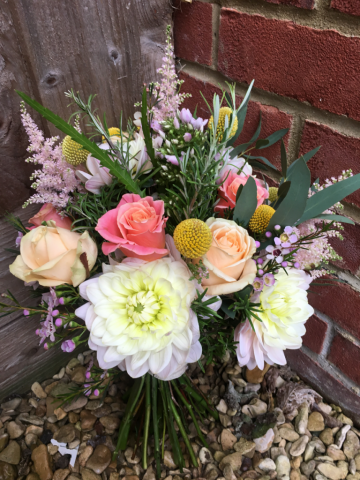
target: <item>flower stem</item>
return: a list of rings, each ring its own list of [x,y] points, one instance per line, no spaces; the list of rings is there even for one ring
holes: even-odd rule
[[[157,401],[158,389],[159,387],[157,378],[151,376],[152,383],[152,387],[151,391],[152,395],[152,416],[153,420],[154,440],[154,454],[156,465],[156,475],[157,479],[160,479],[161,472],[160,457],[159,431],[158,420],[158,412],[157,410],[158,406]]]
[[[151,378],[149,374],[146,374],[145,385],[146,390],[145,397],[145,421],[144,425],[143,446],[142,453],[143,467],[146,471],[147,467],[147,448],[148,444],[149,428],[151,412]]]
[[[180,417],[175,407],[175,406],[174,402],[170,399],[170,406],[176,422],[179,428],[181,434],[184,440],[186,446],[189,452],[190,457],[194,467],[198,467],[198,465],[196,457],[190,442],[183,425]]]
[[[193,397],[193,399],[197,402],[210,413],[215,420],[219,420],[219,416],[217,411],[211,407],[205,399],[195,391],[190,383],[190,381],[186,375],[184,375],[178,379],[180,383],[188,394]]]
[[[190,415],[192,419],[197,432],[200,439],[203,444],[206,448],[210,448],[202,433],[199,426],[194,413],[192,407],[187,401],[184,395],[180,390],[174,381],[171,382],[171,383],[178,395],[178,396],[189,412]]]
[[[133,386],[131,390],[131,394],[126,407],[125,414],[120,426],[118,439],[117,443],[116,448],[113,454],[113,461],[115,461],[117,457],[120,450],[125,450],[129,433],[131,421],[133,417],[133,414],[135,409],[143,387],[145,379],[145,376],[136,379]]]

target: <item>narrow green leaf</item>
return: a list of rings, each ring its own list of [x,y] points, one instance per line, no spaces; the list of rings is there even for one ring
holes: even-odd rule
[[[303,213],[306,205],[310,183],[310,171],[306,165],[305,161],[301,160],[288,177],[291,182],[289,190],[285,198],[280,205],[271,219],[267,230],[272,230],[275,225],[288,226],[294,226]]]
[[[227,147],[234,145],[235,141],[237,140],[243,129],[244,124],[247,112],[248,104],[251,92],[254,83],[253,79],[248,89],[238,110],[237,114],[238,122],[238,126],[237,130],[235,134],[227,143]]]
[[[282,175],[284,179],[286,178],[287,174],[287,154],[284,142],[282,140],[281,145],[281,161]]]
[[[264,157],[260,156],[256,156],[244,155],[244,158],[248,161],[250,165],[254,165],[253,164],[255,160],[260,160],[265,163],[266,166],[278,173],[279,173],[275,166],[267,159]],[[256,163],[258,163],[257,161]]]
[[[302,157],[306,163],[318,152],[321,147],[322,146],[319,146],[303,155],[292,163],[289,167],[288,169],[288,173],[290,173],[294,167],[297,161],[298,162]]]
[[[242,226],[245,227],[247,226],[256,209],[257,205],[257,187],[254,178],[250,176],[247,181],[242,190],[236,202],[234,210],[233,219]]]
[[[360,174],[348,178],[332,185],[316,193],[308,199],[304,213],[297,223],[299,224],[323,214],[323,212],[331,207],[336,203],[340,201],[347,196],[353,193],[360,188]]]
[[[146,87],[144,87],[142,95],[142,103],[141,114],[142,112],[141,120],[142,128],[144,136],[145,145],[146,145],[147,152],[154,166],[155,164],[155,154],[152,142],[149,123],[148,124],[147,109],[147,96]]]
[[[221,310],[227,315],[231,318],[234,319],[236,314],[234,310],[230,310],[230,308],[229,308],[233,303],[232,299],[224,298],[223,299],[221,306]]]
[[[281,139],[288,133],[289,129],[287,127],[286,129],[282,129],[275,132],[266,138],[267,139],[260,140],[257,142],[256,147],[257,149],[261,149],[269,147],[276,143],[277,141]],[[262,142],[264,143],[259,143]]]
[[[236,194],[236,198],[235,203],[236,203],[243,189],[244,185],[240,184]]]
[[[105,150],[100,149],[96,143],[91,141],[83,134],[78,132],[74,127],[70,125],[60,117],[36,101],[32,99],[22,92],[16,90],[19,96],[31,107],[39,113],[61,131],[71,137],[75,141],[81,145],[92,154],[92,156],[100,160],[102,166],[108,168],[111,174],[117,178],[120,182],[124,184],[127,190],[133,193],[141,194],[141,191],[138,185],[131,177],[130,173],[122,167],[118,161],[113,161],[108,155]]]
[[[277,197],[285,197],[290,189],[291,183],[290,181],[286,181],[279,187],[277,195],[279,196]]]
[[[333,214],[322,214],[324,215],[319,215],[315,218],[320,219],[327,220],[344,223],[350,224],[354,225],[354,222],[350,219],[347,217],[339,215]]]

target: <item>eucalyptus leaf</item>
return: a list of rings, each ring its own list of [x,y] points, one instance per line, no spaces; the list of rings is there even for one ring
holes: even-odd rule
[[[272,230],[275,225],[286,226],[294,226],[304,212],[307,200],[311,177],[310,172],[304,160],[301,160],[295,167],[288,178],[291,182],[289,190],[285,198],[272,217],[268,226],[268,230]]]
[[[230,308],[229,308],[233,303],[232,299],[224,298],[222,300],[221,309],[223,312],[231,318],[234,319],[236,314],[234,310],[230,310]]]
[[[337,222],[350,224],[354,225],[354,222],[350,219],[347,217],[339,215],[333,214],[322,214],[324,215],[319,215],[315,218],[319,219],[328,220]]]
[[[282,175],[284,179],[286,179],[287,173],[287,154],[284,142],[282,140],[281,145],[281,161]]]
[[[305,210],[299,221],[296,223],[300,224],[312,218],[316,218],[335,204],[347,196],[353,193],[360,188],[360,174],[358,174],[336,183],[316,193],[308,199]]]
[[[230,154],[230,158],[233,158],[237,156],[243,152],[251,145],[256,141],[259,136],[261,129],[261,121],[262,123],[261,116],[261,112],[260,114],[260,118],[258,126],[253,136],[249,142],[240,145],[236,147],[232,150]]]
[[[120,182],[124,184],[127,190],[133,193],[142,194],[141,190],[139,186],[131,177],[130,173],[120,165],[119,161],[113,161],[106,152],[105,150],[100,149],[98,145],[90,140],[83,134],[78,132],[76,129],[50,110],[43,106],[35,100],[32,99],[22,92],[16,90],[19,96],[31,107],[39,113],[61,131],[72,138],[76,142],[92,154],[92,156],[100,160],[102,166],[108,168],[111,174],[117,178]]]
[[[254,178],[250,176],[244,186],[236,202],[234,210],[233,219],[240,225],[246,228],[257,207],[257,187]]]
[[[256,149],[261,149],[266,148],[271,146],[281,139],[288,133],[289,129],[287,127],[286,129],[282,129],[275,132],[263,140],[259,140],[256,145]],[[266,141],[268,143],[259,144],[259,147],[258,144],[260,142],[264,142]]]
[[[260,156],[256,156],[244,155],[244,157],[249,163],[251,166],[254,162],[255,164],[254,160],[261,160],[267,166],[274,171],[278,173],[279,173],[275,166],[267,159],[264,157]],[[258,163],[257,161],[256,163]]]
[[[302,158],[306,163],[318,152],[321,147],[322,146],[319,146],[303,155],[292,163],[288,168],[288,174],[290,174],[296,163],[297,162]]]

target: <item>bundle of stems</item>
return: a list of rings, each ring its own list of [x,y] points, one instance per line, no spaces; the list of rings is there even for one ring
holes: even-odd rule
[[[215,420],[219,419],[218,413],[208,402],[202,393],[192,383],[187,374],[173,381],[161,381],[147,373],[142,377],[136,379],[131,389],[124,416],[120,425],[118,441],[113,457],[115,461],[120,451],[126,449],[131,426],[137,415],[140,419],[136,449],[141,445],[142,455],[142,465],[145,470],[148,466],[148,450],[149,436],[153,432],[154,440],[154,455],[156,466],[156,475],[159,480],[161,473],[161,461],[164,457],[165,436],[167,432],[171,445],[175,462],[182,472],[185,465],[185,460],[180,447],[179,436],[175,428],[176,424],[188,452],[194,468],[198,466],[197,459],[188,436],[189,430],[186,417],[190,416],[199,438],[207,449],[208,445],[201,431],[196,415],[202,420],[205,415],[210,414]]]

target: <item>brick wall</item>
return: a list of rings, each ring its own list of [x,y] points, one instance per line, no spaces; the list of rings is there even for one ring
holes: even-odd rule
[[[290,131],[285,140],[289,153],[289,163],[301,154],[322,144],[321,149],[309,163],[313,178],[325,179],[351,167],[354,173],[360,173],[360,0],[200,0],[185,4],[175,0],[174,5],[174,25],[175,53],[179,60],[179,76],[185,80],[182,90],[193,94],[184,105],[192,109],[197,105],[199,115],[208,116],[207,109],[198,90],[208,99],[227,81],[236,81],[239,102],[253,78],[255,82],[241,143],[250,139],[255,130],[261,111],[263,120],[262,139],[277,129],[288,127]],[[343,260],[333,266],[339,278],[345,281],[334,286],[323,285],[320,296],[318,286],[311,288],[315,292],[308,295],[316,313],[308,321],[302,350],[288,352],[287,361],[302,377],[322,391],[325,397],[339,403],[360,424],[360,192],[346,198],[345,213],[355,220],[356,226],[345,226],[346,242],[333,241]],[[280,149],[277,144],[266,151],[268,158],[279,166]]]

